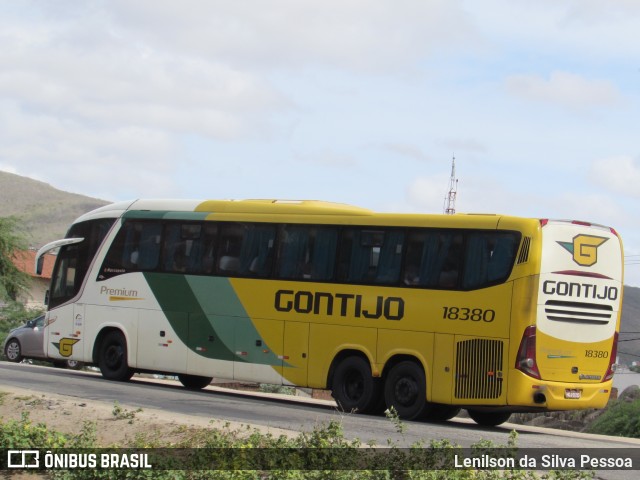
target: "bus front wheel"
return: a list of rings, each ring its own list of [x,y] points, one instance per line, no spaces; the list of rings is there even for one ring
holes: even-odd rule
[[[497,426],[505,422],[510,418],[511,414],[510,412],[496,412],[488,411],[472,410],[468,410],[469,416],[478,424],[482,426],[491,426],[489,427]]]
[[[412,361],[403,361],[393,366],[386,378],[384,391],[386,404],[388,408],[394,407],[400,418],[407,420],[415,419],[423,415],[427,410],[426,393],[426,381],[423,369],[416,363]]]
[[[204,388],[210,384],[213,379],[212,377],[205,377],[193,375],[183,374],[179,374],[178,379],[182,384],[185,388],[193,390],[199,390]]]
[[[98,361],[98,365],[104,378],[111,380],[122,381],[130,380],[134,372],[128,367],[126,338],[120,331],[110,331],[104,338],[101,344]]]
[[[380,396],[380,384],[378,379],[373,378],[369,364],[364,358],[356,356],[352,356],[346,358],[339,363],[334,372],[332,383],[332,395],[340,408],[346,412],[368,413],[378,405]]]

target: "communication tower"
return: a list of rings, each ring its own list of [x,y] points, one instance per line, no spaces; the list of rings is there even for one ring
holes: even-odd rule
[[[455,214],[455,204],[457,193],[457,188],[458,180],[455,174],[455,155],[452,158],[452,164],[450,181],[448,194],[445,198],[445,203],[444,214]]]

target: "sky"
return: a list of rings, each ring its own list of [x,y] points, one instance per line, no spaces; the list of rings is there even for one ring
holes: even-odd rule
[[[315,199],[347,203],[385,212],[443,213],[454,155],[458,178],[455,211],[583,220],[615,227],[625,243],[625,284],[640,287],[640,0],[237,0],[56,0],[0,0],[0,170],[47,182],[58,189],[113,201],[141,198],[260,198]]]

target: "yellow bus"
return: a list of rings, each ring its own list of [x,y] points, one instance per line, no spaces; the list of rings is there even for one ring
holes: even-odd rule
[[[496,215],[435,215],[378,213],[352,206],[316,201],[250,200],[233,201],[139,200],[102,207],[77,219],[64,238],[42,247],[37,256],[59,247],[49,294],[45,333],[45,353],[53,360],[73,359],[98,366],[105,379],[125,381],[138,371],[176,375],[186,388],[202,388],[217,378],[331,390],[339,408],[349,412],[378,412],[393,406],[403,419],[447,420],[464,408],[479,425],[499,425],[513,412],[598,408],[606,405],[612,386],[623,289],[623,257],[621,240],[614,229],[584,222],[543,220]]]

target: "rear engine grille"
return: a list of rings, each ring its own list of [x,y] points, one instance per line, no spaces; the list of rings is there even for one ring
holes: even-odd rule
[[[549,320],[573,323],[586,324],[607,324],[613,318],[613,308],[609,305],[605,305],[592,303],[564,301],[548,300],[545,304],[545,314]]]
[[[457,342],[455,397],[459,399],[492,399],[499,398],[502,393],[503,342],[498,340],[474,339]]]

